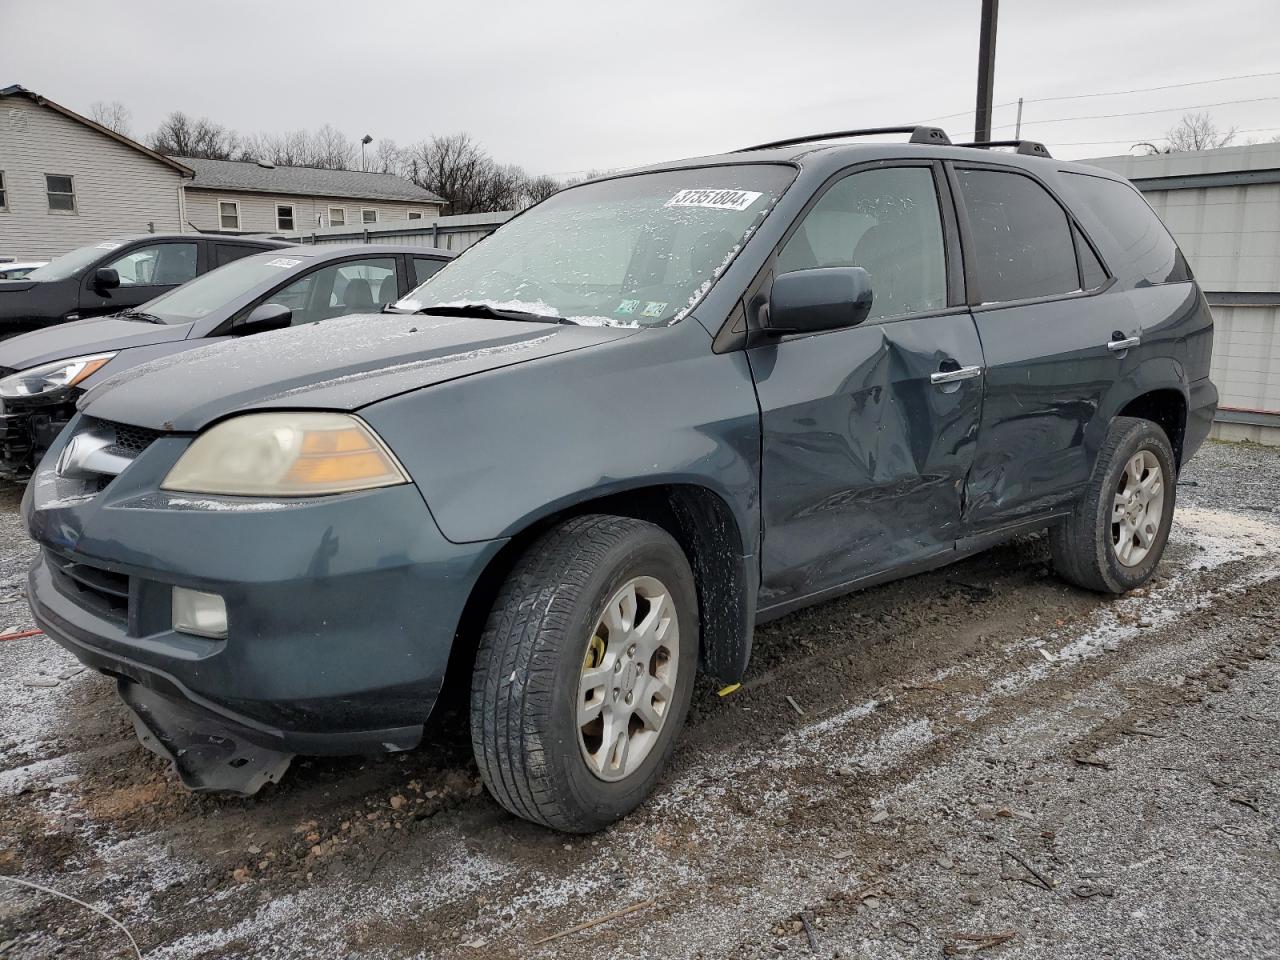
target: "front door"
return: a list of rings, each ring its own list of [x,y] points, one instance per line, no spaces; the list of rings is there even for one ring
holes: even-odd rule
[[[798,601],[951,549],[958,534],[965,477],[973,458],[982,401],[982,350],[971,315],[959,302],[954,243],[949,285],[946,233],[954,235],[938,199],[946,189],[938,165],[923,163],[860,170],[830,184],[784,242],[775,260],[774,274],[828,266],[862,266],[869,272],[873,294],[872,314],[861,326],[814,335],[787,337],[750,348],[748,355],[762,412],[762,505],[763,523],[761,609]]]
[[[1096,293],[1107,288],[1107,276],[1086,237],[1051,193],[1038,180],[1016,171],[977,166],[958,166],[953,174],[968,230],[969,293],[986,356],[986,392],[978,450],[967,490],[965,520],[973,533],[1062,508],[1088,482],[1100,404],[1105,391],[1120,377],[1125,351],[1115,348],[1138,333],[1139,320],[1129,298]]]
[[[194,241],[158,241],[144,243],[107,258],[89,270],[83,282],[80,313],[82,317],[115,312],[140,305],[195,277],[198,271],[198,244]],[[93,281],[98,268],[116,269],[120,279],[120,286],[109,290],[98,288]]]

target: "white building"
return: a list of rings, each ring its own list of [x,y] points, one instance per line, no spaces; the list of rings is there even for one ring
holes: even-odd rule
[[[1221,395],[1215,435],[1225,439],[1245,439],[1280,445],[1280,142],[1201,151],[1138,157],[1111,157],[1084,161],[1126,176],[1141,190],[1178,241],[1212,307],[1215,319],[1212,377]]]
[[[349,229],[420,225],[438,219],[445,200],[396,175],[164,156],[19,85],[0,88],[0,258],[47,260],[80,246],[118,235],[189,232],[280,235],[327,228]]]

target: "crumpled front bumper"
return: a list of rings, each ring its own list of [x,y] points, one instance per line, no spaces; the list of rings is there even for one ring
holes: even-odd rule
[[[22,481],[30,477],[37,463],[75,413],[74,399],[60,403],[37,405],[27,405],[10,401],[0,401],[0,479]]]
[[[159,438],[100,491],[69,492],[51,470],[65,436],[58,440],[28,488],[22,509],[31,535],[44,549],[30,571],[28,596],[39,627],[86,664],[116,678],[145,745],[171,759],[189,787],[247,793],[280,776],[293,754],[347,754],[409,749],[416,744],[443,683],[455,634],[472,587],[502,542],[452,544],[440,534],[416,487],[405,485],[352,494],[275,503],[163,493],[158,485],[190,440],[186,437]],[[175,585],[218,594],[227,602],[228,637],[211,640],[172,629],[172,595]]]

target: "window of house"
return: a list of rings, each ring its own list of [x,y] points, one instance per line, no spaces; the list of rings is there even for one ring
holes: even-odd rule
[[[48,201],[48,207],[51,212],[76,212],[73,177],[68,175],[60,175],[46,174],[46,186]]]
[[[423,212],[419,210],[409,210],[407,214],[407,220],[419,220],[423,219]]]
[[[1082,289],[1069,218],[1051,195],[1030,177],[993,170],[963,169],[956,171],[973,238],[972,260],[981,299],[987,303],[1019,300],[1067,294]]]
[[[371,208],[364,208],[362,211],[362,222],[365,224],[376,224],[378,221],[378,210]]]
[[[294,205],[290,204],[278,204],[276,209],[277,229],[291,231],[294,229]]]
[[[328,210],[329,224],[332,227],[345,226],[345,207],[335,207],[331,206]]]
[[[227,230],[240,230],[240,213],[238,201],[219,201],[219,212],[220,228]]]
[[[833,266],[860,266],[868,272],[873,293],[871,320],[939,309],[946,306],[945,250],[937,194],[931,170],[925,167],[901,167],[867,171],[849,176],[833,185],[812,208],[777,257],[777,273]]]
[[[5,184],[5,178],[4,171],[0,171],[0,211],[8,211],[7,200],[7,192]]]

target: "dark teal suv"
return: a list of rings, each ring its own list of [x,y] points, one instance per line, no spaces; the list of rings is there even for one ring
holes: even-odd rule
[[[951,562],[1020,533],[1047,528],[1059,571],[1078,586],[1117,594],[1145,583],[1161,558],[1173,516],[1177,472],[1208,434],[1217,394],[1208,377],[1213,324],[1206,302],[1169,234],[1131,185],[1102,170],[1052,159],[1036,144],[954,146],[936,129],[907,127],[908,144],[861,143],[865,130],[811,137],[610,176],[564,190],[512,220],[378,317],[348,318],[206,347],[139,365],[90,389],[34,474],[23,511],[41,550],[28,591],[40,627],[86,663],[116,677],[146,745],[169,757],[189,786],[250,792],[281,776],[292,755],[411,749],[444,684],[470,684],[475,758],[493,796],[513,813],[565,831],[593,831],[632,810],[654,788],[684,720],[698,669],[732,683],[746,674],[755,624],[839,594]]]

